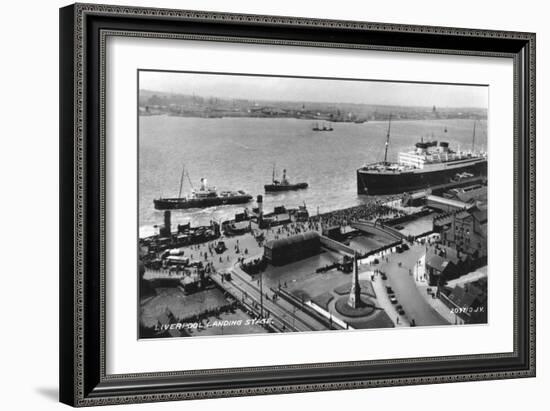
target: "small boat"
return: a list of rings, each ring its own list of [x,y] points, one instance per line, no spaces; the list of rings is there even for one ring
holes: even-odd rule
[[[308,183],[304,182],[296,183],[290,183],[287,178],[286,173],[286,169],[283,170],[283,175],[280,181],[275,178],[275,167],[274,165],[272,176],[272,183],[264,185],[265,192],[272,192],[289,191],[294,190],[305,189],[308,187]]]

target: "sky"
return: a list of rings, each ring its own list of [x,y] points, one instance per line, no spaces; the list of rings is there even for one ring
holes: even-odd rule
[[[204,97],[216,97],[224,99],[237,99],[318,102],[414,106],[463,107],[488,108],[488,86],[412,83],[360,80],[320,79],[240,75],[140,71],[139,89],[180,94],[193,94]]]

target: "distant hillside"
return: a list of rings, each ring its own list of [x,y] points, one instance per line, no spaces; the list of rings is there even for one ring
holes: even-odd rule
[[[235,99],[224,99],[211,96],[202,96],[161,92],[146,90],[140,90],[139,98],[140,114],[145,115],[165,114],[190,117],[287,117],[313,119],[338,122],[345,121],[363,121],[388,119],[390,113],[395,120],[403,119],[458,118],[487,119],[487,109],[463,107],[465,108],[398,106],[331,102],[287,101]]]

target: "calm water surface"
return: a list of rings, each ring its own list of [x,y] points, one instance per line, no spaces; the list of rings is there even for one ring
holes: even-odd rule
[[[383,160],[388,122],[348,123],[333,123],[333,132],[315,132],[311,130],[313,122],[309,120],[252,118],[225,118],[211,119],[162,116],[147,116],[139,118],[139,223],[141,236],[156,233],[155,225],[163,224],[163,212],[153,209],[153,199],[160,197],[177,197],[183,164],[189,172],[193,184],[197,189],[201,177],[207,178],[209,184],[220,190],[243,190],[253,195],[264,194],[264,209],[270,212],[276,204],[294,207],[305,203],[311,213],[328,211],[361,204],[367,198],[356,194],[355,170],[365,163]],[[472,143],[473,120],[423,120],[419,121],[393,121],[391,127],[391,136],[388,159],[394,162],[398,152],[410,149],[422,137],[429,140],[448,141],[452,149],[470,150]],[[207,224],[212,218],[222,220],[234,217],[235,212],[240,212],[247,205],[237,205],[199,209],[172,211],[173,223]],[[290,181],[305,181],[309,183],[309,189],[275,194],[265,194],[262,186],[270,182],[274,162],[277,166],[278,178],[285,167]],[[476,125],[476,149],[487,148],[486,121],[481,121]],[[191,187],[187,178],[182,191],[189,195]]]

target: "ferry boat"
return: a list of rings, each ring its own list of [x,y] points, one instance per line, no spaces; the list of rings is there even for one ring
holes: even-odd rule
[[[207,186],[207,181],[204,177],[200,179],[201,184],[198,190],[193,189],[190,196],[186,197],[181,196],[182,187],[185,171],[182,172],[178,197],[172,198],[164,198],[154,199],[154,205],[155,209],[160,210],[182,209],[201,208],[224,205],[249,203],[252,199],[251,195],[241,190],[235,191],[224,191],[218,192],[214,186]]]
[[[384,194],[394,194],[425,189],[452,183],[459,176],[468,175],[473,179],[487,176],[487,153],[475,151],[475,122],[473,134],[472,149],[467,152],[450,150],[448,142],[424,142],[422,138],[411,151],[399,153],[397,162],[387,162],[387,155],[390,138],[391,120],[390,116],[385,147],[384,161],[365,165],[356,171],[357,181],[357,194],[379,195]]]
[[[286,175],[286,169],[283,169],[283,173],[281,181],[275,178],[275,167],[274,165],[272,176],[272,183],[264,185],[265,192],[273,192],[288,191],[295,190],[304,189],[308,187],[308,183],[304,182],[294,183],[290,183]]]

